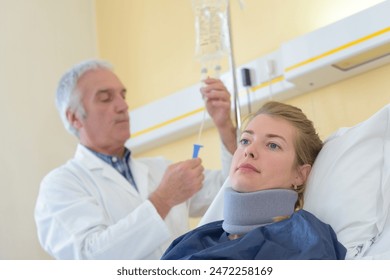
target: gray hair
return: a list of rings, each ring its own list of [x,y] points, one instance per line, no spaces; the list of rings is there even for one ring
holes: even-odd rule
[[[81,101],[81,95],[77,88],[77,84],[81,76],[85,73],[91,70],[96,69],[105,69],[112,70],[112,65],[106,61],[100,60],[88,60],[80,63],[74,66],[65,73],[60,80],[58,84],[56,95],[56,106],[66,130],[77,137],[78,137],[78,132],[76,128],[74,128],[67,118],[67,111],[69,110],[74,113],[81,117],[86,118],[86,113],[84,107]]]

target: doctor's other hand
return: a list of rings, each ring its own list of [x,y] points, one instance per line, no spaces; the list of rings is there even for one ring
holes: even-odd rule
[[[160,184],[156,190],[150,195],[149,199],[155,207],[162,218],[164,219],[169,212],[171,208],[185,201],[190,198],[202,188],[204,177],[203,173],[204,169],[200,158],[195,158],[170,165],[167,169]]]
[[[205,100],[205,105],[208,113],[212,119],[219,132],[222,141],[225,146],[232,155],[236,149],[236,131],[235,127],[231,118],[231,96],[224,84],[220,79],[208,78],[204,80],[203,79],[204,85],[200,90],[202,95]]]
[[[230,115],[231,105],[230,94],[221,80],[213,78],[208,78],[203,81],[204,85],[200,90],[202,95],[206,102],[206,108],[210,116],[214,122],[217,127],[225,125],[231,123]]]

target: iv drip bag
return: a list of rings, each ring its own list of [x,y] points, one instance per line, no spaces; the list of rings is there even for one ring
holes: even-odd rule
[[[218,60],[230,53],[229,44],[228,15],[227,16],[228,0],[192,0],[195,17],[195,31],[196,35],[195,56],[200,62],[206,62],[214,60]]]

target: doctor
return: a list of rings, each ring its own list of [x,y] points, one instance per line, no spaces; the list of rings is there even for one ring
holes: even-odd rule
[[[107,63],[99,60],[81,62],[68,71],[61,79],[57,90],[56,103],[63,122],[67,130],[79,138],[79,143],[74,157],[62,166],[52,171],[42,180],[35,210],[35,218],[39,240],[43,248],[56,259],[159,259],[167,247],[175,238],[188,231],[188,216],[199,216],[204,213],[227,176],[231,160],[231,155],[236,147],[235,129],[230,118],[230,96],[221,81],[209,78],[205,80],[205,86],[200,90],[207,99],[206,107],[218,130],[222,141],[223,171],[204,170],[199,158],[184,161],[172,164],[163,158],[134,159],[125,145],[130,136],[128,106],[126,102],[126,89]]]

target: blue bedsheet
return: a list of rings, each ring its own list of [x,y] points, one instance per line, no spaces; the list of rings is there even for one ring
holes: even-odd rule
[[[300,210],[293,214],[290,218],[273,224],[257,228],[251,231],[239,239],[229,240],[228,235],[222,228],[222,221],[214,222],[195,229],[175,240],[163,255],[162,259],[197,259],[202,260],[213,259],[258,260],[282,260],[303,259],[307,260],[312,259],[344,259],[346,252],[345,247],[337,241],[336,235],[331,227],[317,219],[314,215],[304,210]]]

